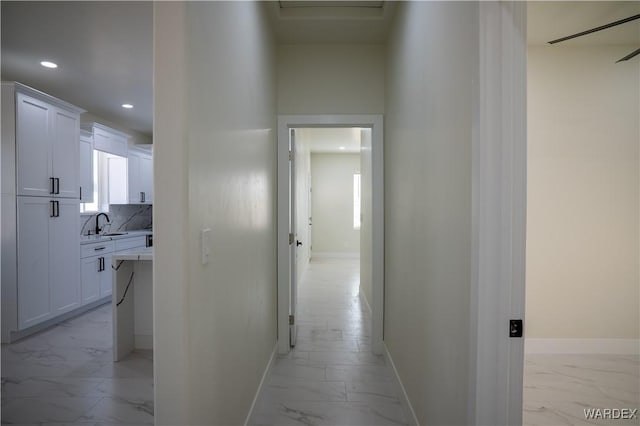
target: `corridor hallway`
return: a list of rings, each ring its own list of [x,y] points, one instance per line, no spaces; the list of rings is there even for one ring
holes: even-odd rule
[[[408,424],[410,418],[400,401],[400,394],[391,371],[383,357],[372,354],[370,344],[371,314],[363,300],[359,296],[359,259],[321,259],[312,260],[306,273],[298,287],[298,308],[296,319],[298,326],[297,346],[287,355],[277,358],[264,383],[249,423],[255,425],[400,425]]]

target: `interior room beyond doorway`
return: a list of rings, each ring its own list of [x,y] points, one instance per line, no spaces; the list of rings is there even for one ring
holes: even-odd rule
[[[365,249],[371,245],[370,229],[362,226],[362,221],[371,211],[371,178],[365,174],[371,166],[363,163],[370,161],[370,157],[361,155],[362,143],[363,138],[371,139],[371,130],[353,127],[341,128],[295,128],[295,187],[296,219],[295,226],[297,283],[303,279],[311,259],[360,259],[361,239]],[[366,304],[370,304],[367,298],[371,286],[370,276],[361,277],[361,291]],[[365,171],[364,186],[361,170]]]

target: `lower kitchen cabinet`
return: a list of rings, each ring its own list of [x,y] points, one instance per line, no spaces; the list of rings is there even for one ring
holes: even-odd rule
[[[112,271],[111,262],[114,244],[111,240],[107,242],[82,245],[81,273],[82,291],[82,303],[86,304],[110,295],[112,291]]]
[[[79,237],[78,233],[79,223],[79,201],[72,199],[50,199],[43,197],[17,197],[18,227],[17,239],[18,257],[18,329],[24,329],[79,307],[81,303],[80,294],[80,268],[77,260],[79,256]]]

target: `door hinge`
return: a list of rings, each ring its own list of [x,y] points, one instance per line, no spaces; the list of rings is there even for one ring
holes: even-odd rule
[[[521,319],[511,319],[509,323],[509,337],[522,337],[523,335],[523,320]]]
[[[294,242],[294,235],[293,233],[289,233],[288,242],[289,240],[289,245],[293,244]]]
[[[295,324],[295,320],[294,315],[289,315],[289,325],[293,325]]]

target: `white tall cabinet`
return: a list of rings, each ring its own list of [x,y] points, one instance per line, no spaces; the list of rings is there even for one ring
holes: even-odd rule
[[[79,224],[79,129],[81,109],[53,97],[17,83],[2,83],[2,202],[2,342],[10,341],[12,331],[16,333],[79,307],[81,303]]]
[[[78,147],[80,118],[78,113],[57,107],[48,102],[23,93],[16,92],[16,122],[17,174],[18,196],[50,196],[66,198],[79,198],[79,179],[78,172],[79,154]]]

